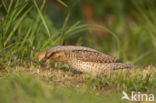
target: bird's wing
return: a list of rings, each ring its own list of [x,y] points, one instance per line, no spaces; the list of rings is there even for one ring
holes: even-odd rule
[[[72,52],[74,56],[77,60],[81,60],[85,62],[90,62],[105,63],[113,63],[122,62],[112,57],[97,51],[83,50],[73,50]]]

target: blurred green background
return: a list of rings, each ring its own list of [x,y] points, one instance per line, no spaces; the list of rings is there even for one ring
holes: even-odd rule
[[[51,47],[57,45],[80,45],[90,47],[115,57],[127,63],[133,64],[145,67],[151,67],[155,68],[156,62],[156,0],[101,0],[97,1],[93,0],[20,0],[1,0],[0,3],[0,85],[0,102],[8,102],[12,101],[18,103],[26,102],[38,103],[49,102],[53,101],[62,103],[63,102],[67,103],[71,102],[91,102],[89,101],[98,102],[109,101],[113,103],[121,103],[120,97],[123,89],[129,93],[133,90],[138,91],[151,93],[151,91],[155,91],[156,86],[155,83],[156,79],[155,78],[156,74],[153,75],[149,74],[145,76],[141,74],[137,75],[137,71],[131,73],[136,75],[119,74],[115,77],[101,78],[97,80],[90,78],[84,78],[83,75],[79,75],[84,79],[85,88],[75,88],[76,84],[72,87],[69,87],[63,84],[63,88],[55,85],[55,81],[53,76],[49,76],[50,71],[46,72],[46,76],[39,76],[42,75],[35,70],[42,64],[35,59],[38,58],[38,53],[48,50]],[[112,93],[98,95],[101,90],[103,93],[103,88],[113,88]],[[69,75],[69,81],[75,80],[73,76],[65,72],[60,76]],[[75,99],[70,99],[71,95]],[[98,87],[99,92],[95,91]],[[151,73],[155,73],[155,69]],[[19,69],[15,68],[19,66]],[[50,82],[54,82],[51,85]]]
[[[108,54],[118,58],[126,62],[134,64],[138,64],[144,66],[152,64],[154,65],[156,60],[156,56],[155,51],[156,45],[155,22],[156,24],[155,13],[155,0],[146,1],[148,0],[118,0],[114,1],[108,0],[102,0],[98,1],[90,0],[85,1],[79,0],[73,1],[67,0],[63,1],[57,0],[41,0],[34,2],[30,0],[6,0],[8,1],[1,0],[0,18],[1,18],[0,38],[1,57],[7,61],[14,58],[22,59],[30,59],[37,55],[38,52],[48,50],[51,46],[58,45],[82,45],[97,49]],[[5,53],[7,55],[2,55]]]

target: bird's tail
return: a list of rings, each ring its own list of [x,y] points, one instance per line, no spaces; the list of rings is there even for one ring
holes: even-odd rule
[[[129,64],[121,63],[110,63],[111,65],[112,70],[123,69],[129,69],[127,68],[132,69],[134,68],[135,69],[145,69],[145,68],[133,65]]]

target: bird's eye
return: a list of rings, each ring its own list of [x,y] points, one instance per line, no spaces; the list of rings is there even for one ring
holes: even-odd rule
[[[48,56],[47,59],[50,59],[50,56]]]

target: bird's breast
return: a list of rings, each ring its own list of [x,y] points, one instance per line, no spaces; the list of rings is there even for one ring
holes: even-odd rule
[[[104,72],[104,71],[107,67],[107,65],[102,63],[87,62],[85,62],[78,60],[72,60],[67,63],[71,68],[72,68],[78,71],[90,73],[95,74],[99,74],[103,72]]]

